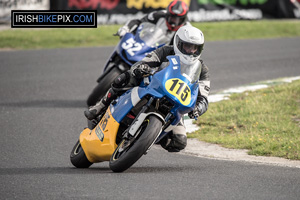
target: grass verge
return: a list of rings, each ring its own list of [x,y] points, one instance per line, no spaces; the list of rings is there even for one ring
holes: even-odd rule
[[[118,37],[114,37],[112,34],[117,32],[118,28],[122,25],[99,25],[99,28],[95,29],[18,29],[12,29],[0,31],[0,48],[17,49],[30,49],[53,48],[82,47],[100,46],[115,45],[119,41]],[[191,23],[202,30],[205,36],[206,41],[227,40],[245,39],[268,38],[293,37],[300,37],[300,20],[261,20],[259,21],[241,21],[221,22]]]
[[[249,154],[254,155],[283,157],[289,159],[300,160],[300,80],[287,84],[274,86],[252,92],[246,92],[239,94],[230,95],[230,100],[226,100],[210,104],[209,110],[197,122],[201,129],[187,136],[191,138],[197,138],[206,142],[219,144],[227,148],[244,149],[249,149]]]

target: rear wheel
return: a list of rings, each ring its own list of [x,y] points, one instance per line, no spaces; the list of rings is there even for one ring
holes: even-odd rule
[[[92,106],[96,104],[106,93],[109,88],[110,88],[111,84],[115,78],[121,74],[121,71],[116,67],[112,67],[109,72],[105,75],[103,77],[98,83],[98,85],[94,88],[92,92],[89,96],[87,100],[87,104],[88,106]]]
[[[130,167],[144,154],[145,154],[148,149],[154,142],[161,130],[162,124],[161,120],[156,116],[155,115],[151,116],[150,115],[148,119],[145,119],[144,123],[143,123],[138,131],[140,131],[139,137],[132,142],[129,142],[128,139],[123,139],[118,146],[114,152],[110,159],[109,165],[111,170],[115,172],[122,172],[129,168]]]
[[[73,148],[72,153],[71,151],[70,158],[71,162],[75,167],[80,168],[86,168],[90,167],[93,163],[90,162],[87,158],[83,150],[79,141],[77,141],[77,142]]]

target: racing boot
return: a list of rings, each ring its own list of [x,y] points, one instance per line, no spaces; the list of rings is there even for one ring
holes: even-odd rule
[[[89,107],[89,109],[84,111],[84,115],[85,115],[87,119],[91,120],[95,119],[102,113],[106,111],[111,102],[115,99],[116,99],[117,95],[111,87],[106,94],[96,105]]]

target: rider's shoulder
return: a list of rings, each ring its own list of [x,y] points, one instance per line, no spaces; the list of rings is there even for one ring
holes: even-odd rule
[[[205,64],[204,63],[202,59],[199,59],[201,63],[202,73],[207,74],[209,73],[209,69],[207,65]]]
[[[188,21],[187,21],[183,24],[186,26],[192,26],[192,24]]]
[[[173,45],[165,45],[163,46],[158,48],[157,50],[161,50],[167,52],[174,52],[174,50]]]
[[[155,20],[158,20],[160,18],[164,18],[166,15],[166,11],[164,10],[157,10],[159,11],[154,11],[148,14],[147,18],[149,18],[147,19],[151,21]]]
[[[160,60],[165,60],[167,56],[171,55],[175,55],[175,53],[173,47],[173,46],[172,46],[167,45],[163,46],[153,51],[153,53],[155,53],[159,59]]]
[[[199,60],[202,66],[202,68],[207,68],[208,69],[207,65],[205,64],[202,58],[199,58]]]
[[[164,51],[166,55],[175,55],[174,49],[172,45],[166,45],[162,47],[161,47],[163,51]]]
[[[162,47],[169,50],[174,50],[174,49],[173,45],[166,45]]]
[[[167,13],[167,11],[165,10],[158,10],[153,12],[156,12],[157,14],[166,15]]]

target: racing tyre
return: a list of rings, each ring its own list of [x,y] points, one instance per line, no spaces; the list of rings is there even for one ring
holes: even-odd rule
[[[138,137],[135,141],[128,145],[126,139],[123,139],[118,146],[114,152],[110,159],[109,165],[111,170],[115,172],[122,172],[124,171],[130,167],[144,154],[145,154],[149,147],[153,144],[160,133],[162,127],[162,123],[159,117],[158,117],[154,115],[150,115],[148,119],[145,119],[145,120],[138,131],[140,131],[140,133]]]
[[[105,75],[101,75],[104,76],[99,80],[98,85],[94,88],[92,92],[89,96],[87,100],[87,106],[92,106],[96,104],[106,93],[107,91],[110,87],[112,82],[117,76],[121,74],[121,71],[116,67],[112,67]]]
[[[86,168],[90,167],[93,163],[90,162],[87,158],[83,150],[79,141],[77,141],[77,142],[73,148],[72,153],[71,151],[70,158],[71,162],[75,167],[80,168]]]

